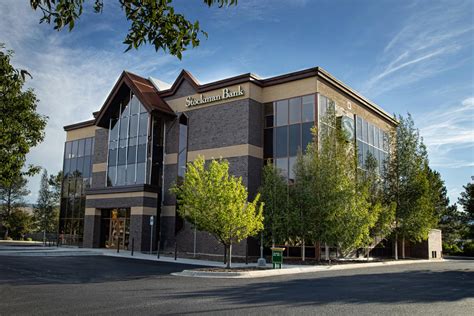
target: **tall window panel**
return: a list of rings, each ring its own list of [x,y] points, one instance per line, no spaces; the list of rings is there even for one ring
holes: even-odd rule
[[[315,119],[315,113],[316,95],[310,95],[297,97],[265,104],[264,155],[265,159],[272,158],[277,168],[279,168],[283,176],[291,181],[294,180],[294,176],[293,167],[295,163],[298,152],[306,150],[307,146],[312,140],[311,129],[314,125]]]
[[[136,96],[131,95],[130,100],[122,103],[119,107],[119,111],[116,116],[111,118],[109,124],[109,144],[107,178],[107,186],[119,186],[150,183],[146,173],[149,168],[148,159],[148,141],[150,118],[149,114]]]
[[[336,128],[335,103],[332,99],[320,94],[318,96],[319,100],[318,105],[318,123],[319,133],[325,133],[330,128]]]
[[[68,244],[79,245],[82,243],[83,222],[85,210],[85,190],[90,187],[91,183],[92,169],[92,158],[94,150],[94,138],[87,138],[66,142],[65,145],[63,167],[62,192],[60,206],[60,232],[63,236],[63,242]]]
[[[372,155],[377,161],[377,170],[380,174],[384,172],[384,166],[385,162],[388,158],[388,134],[383,130],[365,120],[361,116],[356,116],[356,137],[358,152],[358,168],[365,169],[366,162],[369,155]]]
[[[178,172],[178,181],[181,181],[184,177],[186,170],[187,157],[188,135],[188,119],[185,114],[181,114],[179,121],[179,129],[178,152],[178,166],[177,164]]]

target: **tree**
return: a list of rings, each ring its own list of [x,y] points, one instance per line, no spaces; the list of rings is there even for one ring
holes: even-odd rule
[[[5,229],[4,239],[8,238],[11,231],[15,229],[20,220],[26,218],[20,213],[22,207],[26,205],[23,198],[31,192],[26,188],[27,184],[27,179],[17,174],[16,177],[7,181],[0,181],[0,198],[1,202],[0,209],[0,221]],[[24,225],[22,226],[26,227],[29,225]]]
[[[309,225],[313,231],[316,239],[326,244],[326,259],[329,259],[328,245],[337,246],[344,254],[365,244],[369,237],[370,229],[374,226],[376,219],[376,214],[370,212],[370,204],[368,200],[368,188],[357,183],[356,158],[354,152],[354,146],[348,141],[346,133],[335,126],[335,115],[334,110],[328,110],[327,115],[322,118],[319,130],[313,129],[315,141],[308,146],[309,165],[308,170],[312,177],[311,192],[313,199]]]
[[[382,176],[377,172],[378,163],[374,156],[369,152],[366,159],[364,170],[360,170],[359,183],[368,190],[368,198],[370,205],[370,213],[375,215],[376,217],[375,225],[370,230],[370,234],[368,240],[366,241],[367,247],[367,258],[369,260],[370,248],[373,247],[390,234],[393,229],[393,225],[395,218],[396,203],[392,201],[384,202],[384,184],[382,180]]]
[[[308,157],[304,156],[302,152],[299,151],[293,168],[294,176],[294,183],[289,186],[289,194],[290,200],[288,213],[289,221],[288,226],[290,230],[290,235],[294,242],[300,241],[301,247],[301,251],[302,261],[305,261],[305,244],[314,240],[314,232],[311,226],[306,225],[312,220],[311,206],[312,208],[313,199],[311,189],[312,179],[310,171],[309,173]]]
[[[258,202],[261,194],[257,194],[253,201],[249,203],[247,189],[242,183],[242,179],[229,174],[229,163],[225,160],[212,160],[206,168],[204,157],[200,156],[193,162],[188,164],[183,183],[172,188],[171,192],[176,194],[178,201],[178,213],[185,219],[194,223],[199,230],[206,231],[210,233],[228,249],[229,259],[227,263],[227,268],[231,268],[232,245],[239,242],[248,237],[256,234],[263,229],[263,204]]]
[[[286,179],[282,175],[279,169],[278,170],[271,161],[263,168],[262,184],[259,189],[264,206],[264,235],[267,243],[272,245],[285,243],[288,239],[288,187]]]
[[[434,207],[434,215],[439,222],[442,215],[446,213],[446,210],[449,206],[449,199],[447,196],[447,190],[439,172],[428,167],[427,166],[428,176],[427,174],[431,193],[430,193],[432,204],[433,209]]]
[[[399,116],[399,124],[390,138],[391,142],[390,151],[390,162],[388,165],[385,180],[387,186],[386,195],[387,200],[396,203],[395,218],[395,258],[398,259],[398,238],[402,237],[402,257],[404,257],[404,243],[406,239],[416,242],[426,239],[431,228],[435,227],[437,221],[433,199],[433,189],[430,185],[429,180],[429,171],[427,153],[424,145],[418,131],[415,127],[412,117],[409,113],[407,118]]]
[[[57,210],[57,203],[55,199],[55,193],[50,187],[49,181],[48,174],[46,170],[44,170],[42,176],[38,195],[38,199],[34,209],[34,220],[38,231],[43,231],[43,242],[46,243],[46,233],[52,232],[56,232],[58,223],[57,222],[58,213]]]
[[[466,216],[465,212],[460,212],[457,208],[457,204],[453,204],[445,209],[443,214],[441,214],[440,219],[438,224],[438,228],[442,230],[443,253],[454,254],[461,251],[459,245],[461,240],[468,230]]]
[[[462,195],[458,198],[458,202],[463,208],[464,212],[466,212],[466,222],[469,226],[469,231],[468,238],[474,239],[474,183],[468,183],[467,185],[463,186],[463,187],[465,191],[460,194]]]
[[[38,101],[32,89],[22,90],[25,80],[25,76],[29,74],[24,70],[15,69],[10,63],[10,59],[14,53],[10,50],[4,51],[4,45],[0,43],[0,162],[0,181],[4,187],[9,187],[23,175],[32,175],[39,172],[39,168],[34,166],[29,165],[23,173],[22,171],[26,160],[26,156],[30,149],[40,143],[44,137],[44,131],[46,124],[46,117],[39,114],[36,111]]]
[[[136,49],[142,45],[147,43],[153,45],[156,51],[160,50],[167,51],[181,59],[183,53],[189,46],[196,47],[200,45],[199,32],[207,38],[207,33],[200,29],[199,21],[192,22],[181,14],[176,13],[172,4],[172,0],[118,0],[121,8],[125,15],[126,20],[130,22],[130,28],[123,42],[127,47],[126,51],[134,48]],[[35,10],[41,10],[43,16],[40,20],[40,23],[54,24],[54,29],[59,30],[67,26],[70,32],[82,14],[85,3],[93,3],[92,7],[94,13],[101,13],[104,8],[104,0],[30,0],[31,7]],[[203,2],[210,7],[216,4],[220,7],[236,5],[238,0],[204,0]]]
[[[32,217],[28,213],[21,209],[16,209],[12,211],[12,212],[8,220],[9,230],[9,234],[11,238],[16,239],[23,239],[24,235],[30,232],[32,223]]]

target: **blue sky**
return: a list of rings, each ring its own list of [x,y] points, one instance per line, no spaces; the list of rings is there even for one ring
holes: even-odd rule
[[[116,1],[106,0],[103,14],[97,15],[90,10],[82,16],[73,32],[56,32],[49,25],[38,24],[41,14],[30,9],[29,1],[5,0],[0,2],[0,41],[17,52],[12,62],[18,67],[28,69],[34,78],[27,83],[35,89],[40,101],[38,110],[49,117],[45,141],[28,155],[28,162],[44,166],[50,172],[56,172],[62,168],[62,155],[65,133],[61,126],[91,118],[91,113],[99,109],[122,70],[126,69],[146,77],[151,76],[172,83],[182,68],[187,69],[201,82],[207,82],[243,73],[250,72],[267,77],[316,66],[322,67],[391,113],[412,114],[428,148],[431,167],[441,172],[446,183],[451,201],[455,202],[462,188],[474,174],[474,1],[353,1],[331,0],[326,1],[294,0],[239,0],[236,7],[222,9],[208,8],[199,1],[175,0],[177,10],[192,20],[199,20],[202,28],[210,34],[208,39],[202,38],[201,46],[185,53],[182,61],[163,52],[155,53],[151,46],[125,53],[122,41],[129,27]],[[36,201],[39,180],[39,176],[29,179],[30,201]]]

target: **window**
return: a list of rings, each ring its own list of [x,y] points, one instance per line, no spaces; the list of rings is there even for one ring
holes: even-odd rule
[[[323,124],[329,127],[335,127],[336,123],[335,118],[335,102],[332,100],[320,94],[319,95],[319,124]]]
[[[148,140],[148,135],[150,116],[145,109],[136,96],[131,95],[130,99],[121,104],[119,108],[119,113],[114,117],[110,119],[109,132],[109,147],[108,158],[107,181],[107,186],[116,186],[148,183],[145,175],[147,174]]]
[[[292,168],[295,162],[298,151],[305,151],[308,145],[312,140],[311,129],[314,125],[316,94],[304,96],[273,102],[273,112],[269,105],[265,103],[265,119],[264,142],[264,158],[275,158],[274,162],[277,168],[281,169],[282,174],[288,179],[293,179],[294,177]]]
[[[64,243],[78,245],[82,242],[82,228],[85,209],[85,190],[90,187],[92,172],[92,159],[94,144],[94,138],[86,138],[66,142],[64,152],[63,171],[62,188],[60,206],[60,225],[59,230],[64,236]]]
[[[275,156],[276,158],[288,156],[288,126],[281,126],[283,127],[278,127],[275,129],[276,135],[276,140],[275,145],[276,143]]]
[[[183,179],[185,174],[186,168],[187,157],[188,133],[188,120],[185,114],[181,114],[179,121],[179,130],[178,153],[178,179]]]
[[[301,121],[301,98],[294,98],[289,100],[289,124],[300,123]]]
[[[311,96],[304,96],[302,99],[302,122],[313,122],[314,120],[315,97],[314,95],[313,95],[309,95]]]
[[[298,150],[301,150],[301,124],[295,124],[289,126],[289,156],[296,156],[298,152]]]
[[[274,125],[279,126],[288,125],[288,100],[282,100],[284,101],[280,101],[276,102],[275,106],[276,120],[276,124]]]
[[[356,134],[358,153],[358,167],[364,170],[368,156],[371,155],[376,159],[378,165],[376,170],[380,173],[384,173],[384,163],[388,156],[387,133],[381,129],[358,116],[357,115],[355,120],[356,124]]]

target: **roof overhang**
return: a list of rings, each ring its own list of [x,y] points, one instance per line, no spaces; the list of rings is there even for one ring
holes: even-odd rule
[[[167,116],[175,116],[174,112],[159,95],[157,90],[153,84],[146,79],[132,73],[125,71],[124,70],[115,84],[103,105],[95,116],[94,124],[108,129],[108,120],[111,114],[117,109],[112,106],[118,101],[125,99],[129,95],[130,91],[136,96],[147,110],[149,112],[158,112]]]

